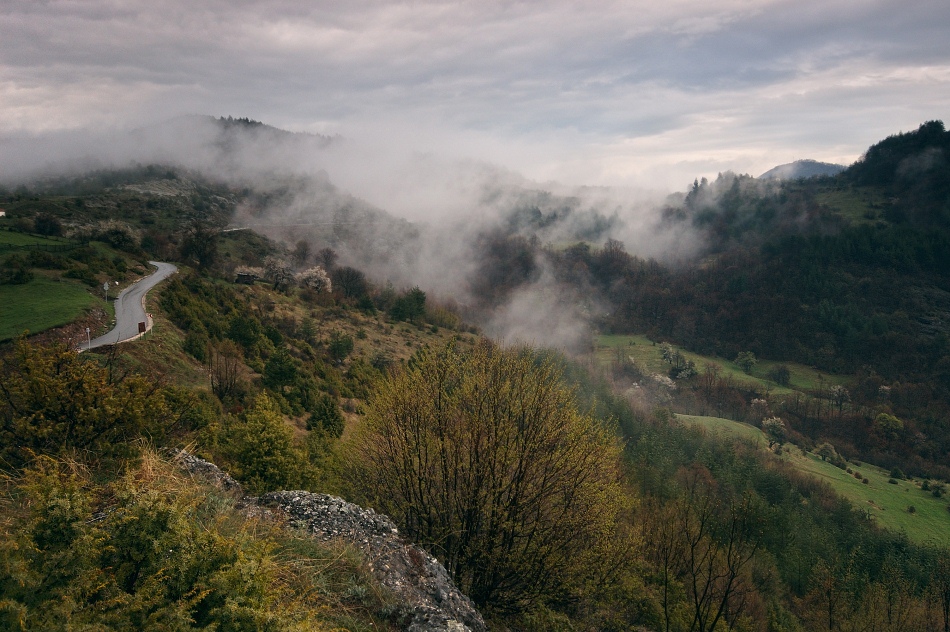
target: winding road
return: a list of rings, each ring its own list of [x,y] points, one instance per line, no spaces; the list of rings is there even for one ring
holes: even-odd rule
[[[147,316],[144,306],[145,294],[157,284],[177,271],[177,267],[169,263],[150,261],[149,263],[159,268],[151,275],[136,282],[121,292],[115,302],[116,325],[112,330],[105,334],[81,345],[82,351],[106,345],[111,345],[136,339],[142,335],[139,329],[139,323],[146,323],[146,331],[152,327],[151,319]]]

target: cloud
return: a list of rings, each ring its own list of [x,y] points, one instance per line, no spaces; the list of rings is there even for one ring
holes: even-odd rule
[[[950,98],[950,44],[943,25],[950,23],[950,5],[941,0],[896,4],[892,1],[734,0],[712,3],[690,1],[412,2],[371,1],[302,3],[286,1],[61,1],[9,3],[0,14],[0,134],[135,127],[181,114],[245,115],[287,129],[377,138],[381,154],[394,147],[489,161],[541,181],[552,177],[573,184],[616,184],[680,188],[695,177],[729,169],[757,173],[800,157],[849,162],[880,137],[944,115]]]

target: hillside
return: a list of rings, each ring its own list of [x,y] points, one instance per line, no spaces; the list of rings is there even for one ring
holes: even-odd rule
[[[43,322],[19,300],[0,319],[10,337],[28,320],[43,334],[5,343],[0,455],[8,472],[3,529],[4,595],[34,621],[98,623],[174,616],[200,627],[232,618],[251,630],[269,615],[274,628],[407,629],[367,554],[274,533],[230,510],[232,501],[182,480],[151,448],[188,449],[227,470],[252,494],[301,490],[271,497],[294,512],[292,499],[327,493],[385,510],[401,533],[439,560],[496,629],[798,630],[827,628],[827,616],[868,627],[885,624],[888,602],[910,629],[936,628],[950,576],[950,554],[942,541],[905,526],[942,519],[950,451],[948,353],[950,242],[938,213],[913,211],[919,200],[939,200],[943,184],[936,171],[909,185],[905,165],[922,154],[939,163],[944,132],[930,125],[870,149],[865,160],[900,174],[868,185],[862,162],[832,178],[763,182],[727,173],[668,200],[643,230],[687,237],[695,248],[652,258],[634,254],[617,238],[631,219],[611,205],[519,184],[483,191],[496,213],[470,229],[448,233],[398,220],[313,173],[223,179],[178,165],[144,166],[41,181],[4,193],[3,291],[54,299]],[[100,286],[131,283],[149,258],[175,261],[182,271],[148,296],[156,329],[138,342],[77,356],[66,347],[109,320]],[[122,555],[138,555],[148,528],[168,539],[172,554],[199,532],[217,544],[174,558],[188,578],[162,576],[160,559],[137,576]],[[285,137],[249,121],[220,122],[238,148]],[[493,344],[480,330],[522,335],[575,353]],[[256,560],[270,570],[257,583],[228,574],[232,560]],[[868,479],[876,508],[904,521],[871,521],[856,472]],[[61,566],[63,584],[42,584],[46,558]],[[734,440],[735,427],[748,437],[768,431],[766,446]],[[241,597],[228,607],[217,604],[222,585]],[[73,498],[74,513],[60,511],[64,497]]]
[[[826,176],[834,176],[845,170],[845,166],[806,159],[777,166],[758,176],[758,179],[765,180],[769,179],[788,180]]]

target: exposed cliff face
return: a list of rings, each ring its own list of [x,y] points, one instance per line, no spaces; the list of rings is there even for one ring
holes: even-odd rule
[[[394,523],[387,517],[332,496],[301,491],[282,491],[265,494],[259,498],[244,497],[242,504],[255,513],[263,510],[287,519],[289,526],[303,529],[321,541],[341,540],[360,549],[364,555],[374,576],[401,601],[402,618],[407,621],[406,632],[487,632],[487,626],[469,598],[459,591],[442,565],[424,550],[401,539]],[[242,488],[234,479],[213,464],[183,451],[175,455],[176,461],[187,471],[227,491],[240,494]]]

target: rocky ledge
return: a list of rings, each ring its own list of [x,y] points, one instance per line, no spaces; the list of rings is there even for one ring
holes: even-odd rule
[[[442,565],[424,550],[402,539],[395,524],[387,517],[333,496],[302,491],[271,492],[258,498],[244,498],[241,504],[256,513],[263,509],[283,514],[293,526],[303,529],[321,541],[340,540],[361,549],[376,579],[393,593],[401,603],[402,614],[408,622],[406,632],[487,632],[487,626],[469,598],[458,590]],[[180,452],[174,457],[183,469],[227,491],[241,493],[240,484],[212,463],[198,458],[186,452]]]

